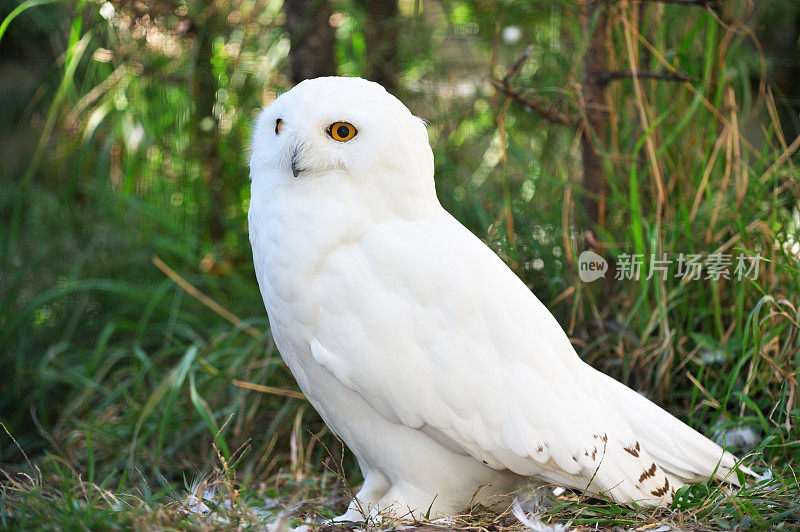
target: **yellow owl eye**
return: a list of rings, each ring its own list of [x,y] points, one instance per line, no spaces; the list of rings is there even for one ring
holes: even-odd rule
[[[283,121],[280,118],[276,120],[275,127],[275,134],[277,135],[280,133],[282,126]]]
[[[357,130],[353,125],[346,122],[337,122],[330,125],[328,129],[328,134],[335,140],[342,142],[350,140],[357,134]]]

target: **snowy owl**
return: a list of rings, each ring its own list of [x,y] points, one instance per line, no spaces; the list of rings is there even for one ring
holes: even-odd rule
[[[341,520],[360,521],[370,514],[409,517],[454,515],[479,500],[510,493],[522,483],[550,483],[609,498],[619,503],[667,507],[678,487],[713,477],[735,483],[736,457],[640,395],[583,362],[551,313],[486,245],[441,207],[435,192],[433,156],[424,123],[380,85],[358,78],[327,77],[304,81],[275,100],[256,120],[252,146],[249,227],[256,273],[276,345],[305,395],[327,424],[354,452],[365,482]]]

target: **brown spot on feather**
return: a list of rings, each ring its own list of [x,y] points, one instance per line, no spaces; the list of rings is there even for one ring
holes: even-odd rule
[[[657,468],[655,463],[652,463],[651,467],[647,470],[643,472],[641,476],[639,478],[639,482],[642,483],[648,478],[655,476],[656,470]]]
[[[665,485],[661,488],[651,491],[651,494],[655,496],[660,496],[658,497],[665,495],[669,492],[669,482],[667,478],[665,476]]]
[[[639,457],[639,454],[637,449],[635,448],[623,447],[623,450],[635,457]]]

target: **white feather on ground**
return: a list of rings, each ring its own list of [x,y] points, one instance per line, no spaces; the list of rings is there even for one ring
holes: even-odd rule
[[[521,506],[518,500],[515,499],[512,505],[512,510],[513,514],[522,525],[527,529],[536,532],[568,532],[570,529],[569,524],[546,524],[541,520],[539,515],[534,513],[526,513]]]

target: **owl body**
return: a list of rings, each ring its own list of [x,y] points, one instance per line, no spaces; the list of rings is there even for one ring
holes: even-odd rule
[[[730,454],[649,401],[582,362],[553,316],[501,260],[439,205],[433,183],[433,159],[423,123],[378,85],[355,78],[321,78],[301,83],[267,108],[257,120],[251,163],[252,190],[249,223],[257,276],[277,347],[312,405],[357,457],[366,482],[342,519],[357,521],[366,514],[408,517],[453,515],[475,502],[493,505],[522,482],[548,482],[627,503],[667,506],[682,483],[727,475],[736,462]]]
[[[388,511],[399,517],[420,515],[419,509],[428,511],[435,499],[435,515],[453,515],[465,508],[483,485],[479,503],[497,504],[523,480],[512,472],[494,469],[464,453],[452,450],[417,428],[412,428],[392,418],[385,406],[382,413],[346,384],[347,378],[332,368],[337,360],[327,360],[327,366],[319,363],[326,350],[316,340],[325,314],[359,329],[368,313],[371,320],[389,329],[394,329],[394,317],[405,310],[394,307],[366,308],[364,303],[347,303],[355,295],[378,302],[384,299],[385,283],[399,285],[402,281],[387,275],[376,278],[368,274],[377,265],[368,263],[360,241],[373,229],[388,222],[385,210],[361,210],[356,202],[343,200],[347,185],[334,179],[311,194],[291,188],[256,194],[256,182],[250,208],[250,223],[256,269],[276,346],[310,402],[333,432],[340,437],[356,457],[366,481],[351,508],[339,519],[350,521],[364,520],[363,512],[375,514]],[[359,364],[362,356],[372,360],[368,364],[382,364],[385,354],[362,338],[362,343],[348,352],[351,363]],[[395,482],[403,487],[402,497],[398,489],[390,490]],[[393,336],[407,332],[399,328],[388,333]],[[402,498],[404,505],[396,504]]]

